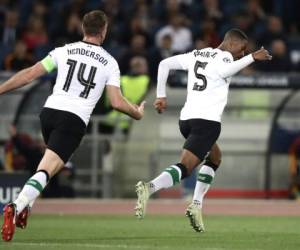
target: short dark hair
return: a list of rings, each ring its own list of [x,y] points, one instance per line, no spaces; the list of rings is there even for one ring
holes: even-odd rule
[[[84,15],[82,23],[83,27],[83,30],[84,34],[94,36],[100,34],[103,29],[107,23],[107,17],[106,15],[103,11],[99,10],[95,10],[90,12],[89,12]]]
[[[248,41],[248,37],[247,36],[242,30],[235,28],[233,29],[229,29],[231,30],[227,31],[224,37],[224,40],[231,39],[235,39],[244,40]]]

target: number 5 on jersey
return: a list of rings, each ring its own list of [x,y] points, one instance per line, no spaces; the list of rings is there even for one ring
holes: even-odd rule
[[[193,90],[198,91],[203,91],[207,86],[207,81],[206,77],[202,74],[198,73],[199,68],[203,69],[204,70],[208,63],[206,62],[204,62],[196,61],[194,68],[195,77],[200,80],[202,81],[202,85],[198,84],[198,82],[195,82],[193,88]]]
[[[86,68],[86,64],[82,63],[80,63],[80,64],[77,76],[78,81],[84,86],[84,88],[82,92],[81,92],[79,96],[83,98],[87,98],[92,88],[95,88],[96,84],[95,82],[94,84],[94,79],[96,72],[97,68],[93,66],[92,66],[87,79],[84,79],[84,73]],[[68,58],[67,63],[69,66],[69,68],[65,84],[64,83],[63,90],[67,92],[69,92],[68,91],[70,87],[75,69],[77,64],[76,60],[69,59]]]

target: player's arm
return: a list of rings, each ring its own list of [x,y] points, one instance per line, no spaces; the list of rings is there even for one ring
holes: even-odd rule
[[[145,101],[142,102],[139,106],[131,103],[123,96],[119,87],[112,85],[106,85],[108,96],[110,100],[112,107],[117,110],[124,113],[137,120],[139,120],[143,117],[144,111],[144,107]]]
[[[39,77],[47,73],[46,69],[44,67],[41,63],[42,62],[39,62],[34,65],[30,67],[24,69],[18,72],[2,84],[0,86],[0,94],[6,93],[6,92],[19,88],[28,84]]]
[[[185,55],[178,55],[176,56],[170,57],[165,59],[161,61],[158,68],[157,85],[157,97],[154,103],[154,106],[158,113],[162,113],[166,108],[167,107],[166,90],[166,85],[170,70],[181,70],[185,69],[181,63],[180,64],[180,60],[182,62],[185,60],[182,60]]]
[[[233,62],[229,63],[223,60],[221,60],[220,65],[216,66],[219,74],[222,78],[226,78],[232,76],[255,61],[261,61],[270,60],[273,58],[272,57],[267,50],[262,47],[258,50],[253,53]]]

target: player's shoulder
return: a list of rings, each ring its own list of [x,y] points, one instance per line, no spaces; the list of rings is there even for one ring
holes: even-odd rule
[[[58,49],[68,49],[73,47],[81,45],[80,44],[80,42],[78,41],[76,42],[68,43],[58,47],[55,48]]]
[[[218,57],[222,60],[227,63],[229,63],[233,61],[234,61],[233,58],[232,54],[230,52],[221,50],[220,49],[216,49],[219,50],[219,55]]]
[[[77,46],[81,44],[81,41],[75,41],[77,42],[68,43],[63,46],[65,47],[72,47]]]
[[[77,45],[78,45],[79,42],[74,42],[72,43],[68,43],[54,48],[53,51],[57,52],[58,53],[63,52],[61,51],[66,51],[71,48]]]
[[[115,66],[116,65],[118,66],[117,60],[106,50],[101,46],[99,46],[99,48],[102,54],[110,61],[111,65]]]

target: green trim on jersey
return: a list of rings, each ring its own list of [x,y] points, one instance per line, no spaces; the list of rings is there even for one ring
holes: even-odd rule
[[[44,58],[41,62],[45,69],[48,73],[52,72],[53,70],[57,68],[57,67],[54,61],[50,55],[48,55],[48,56]]]

